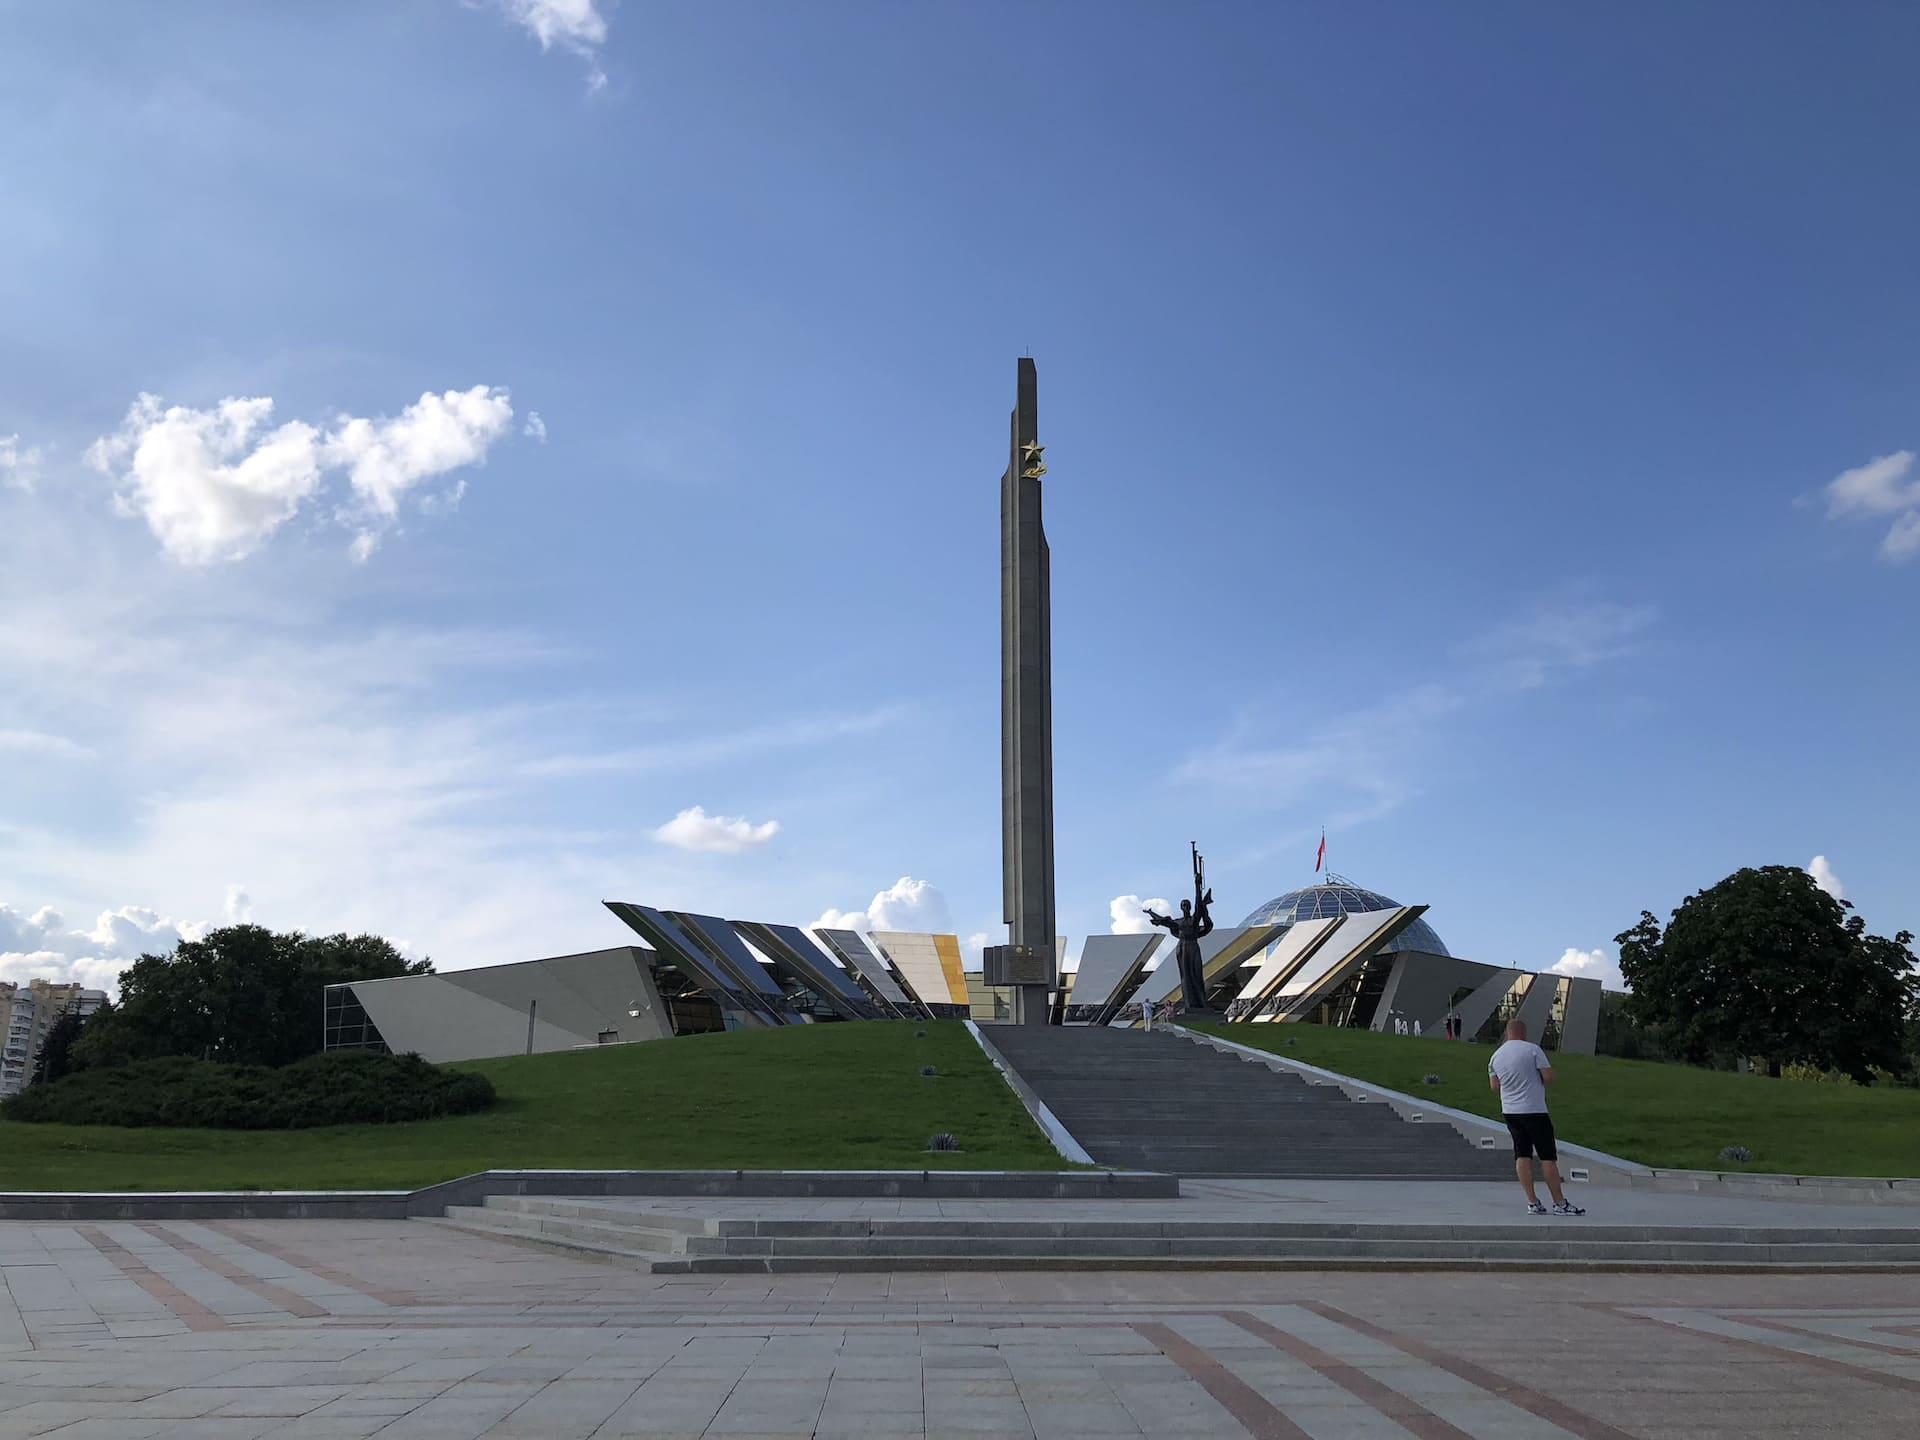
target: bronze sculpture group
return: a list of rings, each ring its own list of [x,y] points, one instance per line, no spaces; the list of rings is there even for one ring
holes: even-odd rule
[[[1177,941],[1175,957],[1181,980],[1183,1007],[1190,1012],[1204,1012],[1207,1008],[1206,985],[1199,941],[1214,930],[1210,915],[1211,891],[1205,886],[1203,860],[1198,854],[1196,842],[1190,842],[1194,882],[1194,900],[1181,900],[1179,917],[1172,917],[1147,908],[1144,912],[1154,926],[1167,929]]]

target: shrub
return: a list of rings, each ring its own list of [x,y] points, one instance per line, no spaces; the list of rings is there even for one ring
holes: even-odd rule
[[[438,1069],[416,1055],[396,1056],[363,1052],[336,1052],[313,1056],[281,1068],[226,1064],[176,1056],[111,1068],[81,1071],[52,1084],[31,1086],[0,1106],[0,1118],[31,1123],[243,1129],[300,1129],[352,1123],[392,1123],[468,1113],[488,1108],[496,1099],[492,1082],[482,1075]]]
[[[937,1075],[937,1068],[932,1065],[922,1066],[919,1072],[921,1076],[930,1078]]]
[[[1443,1078],[1440,1074],[1429,1072],[1423,1078],[1423,1083],[1430,1086],[1437,1086],[1443,1084]]]
[[[1719,1158],[1724,1161],[1741,1164],[1749,1163],[1754,1159],[1753,1154],[1746,1146],[1735,1144],[1724,1147],[1719,1153]]]
[[[958,1151],[960,1147],[956,1138],[951,1132],[939,1132],[930,1137],[927,1150],[937,1152],[947,1152]]]

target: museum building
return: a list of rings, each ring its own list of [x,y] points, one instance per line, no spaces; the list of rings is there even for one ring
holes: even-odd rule
[[[721,1030],[857,1020],[968,1018],[991,1024],[1012,1018],[1012,998],[966,967],[956,935],[795,927],[607,902],[644,943],[504,965],[329,986],[323,1001],[326,1049],[372,1048],[444,1061],[642,1041]],[[1439,1036],[1453,1023],[1462,1039],[1490,1041],[1515,1017],[1547,1048],[1592,1054],[1600,1006],[1600,982],[1457,958],[1428,921],[1424,905],[1406,906],[1336,875],[1282,895],[1201,941],[1209,1005],[1237,1022],[1320,1024]],[[1168,936],[1154,933],[1090,935],[1049,1001],[1055,1024],[1136,1025],[1147,1001],[1169,1008],[1180,1000]]]

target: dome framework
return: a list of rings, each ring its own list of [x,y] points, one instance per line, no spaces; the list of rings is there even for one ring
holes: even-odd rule
[[[1357,884],[1347,877],[1329,871],[1324,881],[1280,895],[1258,907],[1241,923],[1245,926],[1276,923],[1282,926],[1281,935],[1296,922],[1399,908],[1399,902]],[[1423,917],[1414,921],[1382,949],[1382,953],[1408,951],[1451,957],[1452,953]]]

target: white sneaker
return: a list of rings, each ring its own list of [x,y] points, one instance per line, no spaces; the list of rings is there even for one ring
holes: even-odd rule
[[[1532,1215],[1544,1215],[1548,1213],[1547,1207],[1542,1203],[1536,1200],[1528,1203],[1528,1213]]]
[[[1586,1213],[1584,1208],[1576,1205],[1572,1201],[1564,1199],[1553,1207],[1552,1213],[1563,1216],[1580,1216]]]

